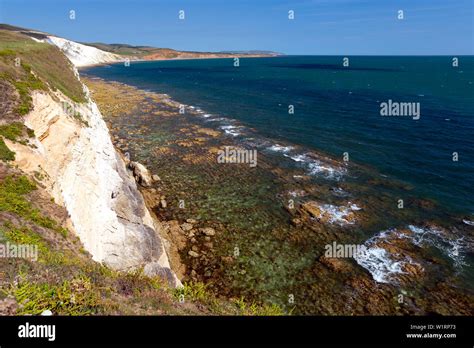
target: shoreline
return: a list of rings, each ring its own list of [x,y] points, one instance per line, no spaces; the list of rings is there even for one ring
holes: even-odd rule
[[[242,55],[233,55],[228,57],[194,57],[172,58],[148,59],[130,59],[130,65],[134,62],[145,62],[166,61],[189,60],[217,59],[222,59],[245,58],[268,58],[283,57],[287,55],[248,55],[250,56]],[[102,66],[125,63],[127,61],[125,60],[120,61],[99,63],[79,66],[76,68],[80,71],[83,69],[85,69],[98,66]]]
[[[166,227],[167,239],[174,250],[171,263],[173,269],[177,268],[185,281],[197,280],[206,282],[218,294],[228,298],[240,295],[242,291],[219,283],[226,278],[228,283],[229,277],[246,278],[245,273],[241,274],[242,261],[232,256],[231,249],[232,243],[248,243],[236,237],[226,235],[226,230],[235,230],[235,225],[208,220],[196,215],[192,212],[184,213],[177,206],[177,196],[183,193],[180,188],[184,179],[180,175],[188,176],[198,168],[205,170],[217,170],[224,183],[228,181],[224,178],[243,180],[244,188],[249,185],[249,195],[255,183],[249,183],[252,178],[248,176],[247,169],[235,167],[229,172],[226,168],[217,166],[210,163],[215,156],[210,151],[211,157],[201,151],[205,149],[216,149],[215,143],[226,144],[235,144],[233,137],[226,136],[223,130],[215,127],[211,130],[199,131],[206,128],[202,115],[198,113],[194,107],[187,105],[189,120],[176,112],[180,103],[173,100],[167,95],[142,90],[122,83],[107,81],[100,78],[86,77],[86,84],[92,84],[91,89],[94,96],[94,83],[104,84],[102,94],[98,96],[98,102],[109,127],[115,145],[122,152],[130,152],[132,157],[141,157],[140,152],[149,153],[144,159],[149,162],[144,164],[154,173],[153,166],[157,166],[158,174],[161,179],[160,186],[142,190],[150,209]],[[297,203],[297,209],[291,210],[283,207],[274,209],[283,209],[280,214],[286,215],[290,221],[285,223],[285,228],[293,232],[289,235],[283,230],[278,233],[280,239],[285,240],[291,235],[291,239],[297,238],[293,243],[310,239],[320,240],[321,236],[328,241],[335,240],[342,242],[348,238],[333,228],[329,222],[336,216],[333,211],[323,209],[334,209],[329,206],[325,208],[321,202],[325,196],[330,196],[334,192],[321,193],[322,185],[315,186],[306,180],[297,184],[302,188],[295,191],[288,191],[276,201],[269,204],[278,204],[290,198],[294,199]],[[385,296],[389,293],[396,292],[397,286],[385,285],[381,288],[383,283],[376,283],[368,273],[361,273],[361,268],[347,261],[326,259],[317,255],[317,260],[312,267],[319,269],[320,275],[311,277],[318,279],[322,274],[343,282],[349,282],[357,288],[373,283],[380,289],[373,297]],[[263,153],[259,166],[263,166],[263,174],[269,177],[269,183],[276,180],[281,188],[290,187],[297,182],[287,173],[273,169],[275,163],[272,154]],[[356,225],[374,227],[373,217],[375,213],[362,201],[356,205],[357,210],[349,211],[344,219],[350,222],[346,228],[350,228],[353,218]],[[162,145],[151,145],[151,140],[147,140],[154,128],[149,124],[156,122],[162,126],[172,124],[174,120],[182,126],[170,129],[170,134],[166,135],[168,131],[160,131],[160,137],[166,139]],[[410,274],[408,278],[399,274],[405,285],[412,282],[411,277],[420,281],[426,276],[416,267],[406,271]],[[400,229],[398,234],[392,236],[394,244],[402,247],[402,240],[404,235],[410,236],[410,230]],[[395,309],[381,308],[377,310],[373,308],[367,313],[397,313]],[[257,294],[264,288],[244,292],[254,298],[261,300],[261,296]],[[207,236],[199,231],[209,225],[214,231],[212,236]],[[299,308],[300,313],[315,313],[308,302],[307,307]],[[323,286],[315,292],[320,296],[328,293],[332,290]],[[163,174],[164,169],[159,167],[165,167],[176,172],[172,177]],[[315,226],[313,221],[318,215],[323,224]],[[315,204],[308,200],[314,193],[318,199]],[[421,256],[411,251],[407,254],[416,259]],[[212,187],[204,183],[203,195]],[[350,191],[354,186],[341,183],[344,188]],[[221,134],[207,137],[206,132],[211,134],[216,131]],[[143,145],[135,147],[135,143],[144,141]],[[346,313],[344,309],[340,308],[336,313]],[[125,123],[113,123],[122,118]],[[373,265],[369,264],[364,266],[370,270]],[[257,257],[263,263],[266,257]],[[188,193],[192,197],[196,196],[196,192]],[[315,230],[320,237],[312,236]],[[205,244],[213,243],[212,247],[208,248]],[[129,117],[133,117],[135,121],[130,123]],[[297,175],[306,175],[300,170]],[[359,241],[368,238],[359,236]],[[150,154],[146,147],[154,150]],[[286,291],[300,292],[294,289]],[[229,274],[229,267],[234,270]],[[132,127],[128,132],[126,127]],[[282,150],[278,147],[276,153]],[[265,209],[257,211],[264,213]],[[197,207],[194,212],[201,210]],[[207,202],[201,200],[199,204]],[[270,250],[274,247],[266,246]],[[353,271],[356,276],[351,277]],[[189,227],[192,232],[186,231]],[[255,259],[255,254],[250,257]],[[326,273],[330,270],[330,276]],[[302,247],[307,243],[303,242]]]

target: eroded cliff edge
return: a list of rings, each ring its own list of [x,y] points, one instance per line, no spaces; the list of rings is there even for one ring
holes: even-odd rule
[[[57,203],[66,208],[70,218],[71,226],[95,261],[101,262],[117,270],[131,270],[143,267],[146,275],[161,275],[173,286],[179,286],[180,282],[170,267],[163,240],[158,233],[159,227],[150,214],[138,189],[132,173],[128,171],[123,160],[112,144],[107,127],[97,106],[90,96],[87,87],[81,83],[84,95],[83,101],[78,102],[67,96],[58,88],[53,88],[50,81],[43,81],[46,87],[38,90],[31,90],[31,110],[23,116],[24,124],[35,132],[30,145],[5,139],[6,144],[15,154],[14,162],[23,171],[32,175],[39,173],[43,178],[42,183]],[[80,84],[79,76],[75,67],[65,59],[67,66],[63,69],[69,69]],[[29,73],[35,78],[40,78],[33,67]]]

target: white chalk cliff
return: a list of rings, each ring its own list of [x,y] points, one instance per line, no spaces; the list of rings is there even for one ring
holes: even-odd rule
[[[7,145],[16,152],[16,163],[23,170],[32,174],[39,171],[45,176],[43,183],[57,203],[63,205],[68,211],[73,230],[80,238],[86,250],[91,253],[94,260],[104,263],[117,270],[130,270],[143,266],[146,274],[163,276],[172,286],[179,286],[180,282],[170,268],[164,242],[158,232],[160,225],[152,219],[132,174],[127,170],[123,160],[112,144],[108,129],[97,106],[90,97],[88,89],[84,86],[88,102],[81,104],[74,103],[59,91],[49,93],[36,91],[32,94],[34,109],[25,117],[25,124],[35,132],[36,148],[7,141]],[[73,114],[64,105],[73,105]],[[80,64],[89,60],[77,58]]]
[[[53,36],[48,36],[48,42],[57,46],[69,59],[76,67],[80,67],[97,64],[119,62],[125,60],[122,56],[112,53],[104,51],[94,47],[82,44],[62,38]]]

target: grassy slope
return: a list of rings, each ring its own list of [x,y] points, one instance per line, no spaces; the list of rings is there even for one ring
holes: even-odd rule
[[[70,67],[70,63],[57,47],[44,43],[39,43],[34,41],[28,36],[15,32],[4,30],[0,30],[0,79],[7,80],[14,83],[23,82],[30,91],[34,89],[45,89],[44,84],[53,90],[57,89],[76,102],[84,102],[85,98],[81,83],[78,81]],[[34,72],[36,79],[31,78],[29,72],[30,69]],[[19,57],[20,66],[14,65]]]
[[[0,160],[14,160],[14,154],[5,146],[3,138],[19,142],[26,145],[28,140],[35,135],[22,124],[22,116],[26,115],[32,108],[31,92],[35,90],[59,90],[74,101],[80,103],[86,101],[82,85],[77,79],[67,59],[57,47],[48,44],[35,42],[28,36],[11,31],[0,29],[0,125]],[[10,136],[12,130],[16,130],[15,137]]]

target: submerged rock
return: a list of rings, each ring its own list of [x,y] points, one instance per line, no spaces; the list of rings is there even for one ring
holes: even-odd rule
[[[294,226],[301,226],[302,224],[302,223],[301,219],[297,218],[293,218],[291,221],[291,224]]]
[[[189,256],[197,258],[198,256],[199,258],[199,253],[193,250],[190,250],[188,253]]]
[[[164,198],[160,200],[160,204],[162,208],[167,208],[167,203],[165,199]]]
[[[149,187],[152,185],[153,181],[152,177],[149,172],[147,168],[143,165],[137,162],[131,161],[128,166],[133,172],[135,179],[141,186],[145,187]]]
[[[193,225],[189,223],[183,223],[181,226],[182,230],[185,231],[189,231],[193,229]]]
[[[331,258],[323,256],[319,259],[320,262],[332,270],[336,272],[351,272],[352,268],[350,264],[348,264],[347,260],[342,259],[338,258]]]
[[[204,235],[209,236],[214,236],[215,234],[215,230],[213,228],[207,227],[208,228],[203,228],[199,229]]]
[[[360,208],[354,204],[349,203],[349,206],[337,206],[329,204],[320,204],[314,201],[310,201],[302,204],[303,211],[307,213],[312,217],[316,219],[320,222],[326,224],[339,224],[337,225],[354,224],[355,222],[355,215],[354,211],[360,210]]]

